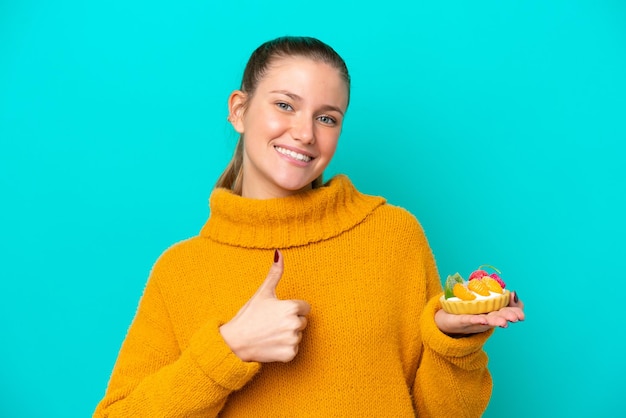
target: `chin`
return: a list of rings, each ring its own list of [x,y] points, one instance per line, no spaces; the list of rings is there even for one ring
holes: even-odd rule
[[[312,188],[312,182],[301,185],[290,187],[284,187],[284,189],[290,192],[295,193],[307,190]]]
[[[282,189],[291,193],[295,193],[306,190],[310,189],[312,186],[313,180],[309,181],[296,183],[292,181],[288,182],[278,182],[277,185]]]

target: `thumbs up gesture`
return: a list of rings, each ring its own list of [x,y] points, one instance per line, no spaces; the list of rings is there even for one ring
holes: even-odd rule
[[[274,261],[266,278],[256,292],[230,321],[219,328],[224,340],[235,354],[243,361],[268,362],[289,362],[296,356],[303,331],[307,324],[306,316],[310,310],[310,306],[307,302],[300,300],[281,300],[276,297],[275,290],[282,277],[284,266],[282,254],[276,249]]]

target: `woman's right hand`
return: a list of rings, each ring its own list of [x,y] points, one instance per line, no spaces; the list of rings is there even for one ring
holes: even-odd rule
[[[231,349],[241,360],[249,362],[289,362],[296,356],[303,331],[307,324],[306,316],[310,311],[310,306],[306,301],[298,300],[281,300],[276,297],[275,290],[283,274],[284,266],[282,254],[276,249],[274,261],[266,278],[256,292],[231,320],[220,327],[222,337]]]

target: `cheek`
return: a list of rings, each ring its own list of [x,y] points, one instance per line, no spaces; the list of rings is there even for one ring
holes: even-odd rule
[[[265,127],[265,129],[268,133],[273,134],[276,136],[281,133],[285,130],[285,124],[281,120],[279,117],[271,117],[266,120]]]
[[[267,108],[262,108],[255,113],[254,124],[259,131],[267,132],[267,133],[279,131],[285,127],[286,123],[283,116],[279,113]]]
[[[243,117],[243,124],[244,132],[248,138],[263,138],[269,134],[267,133],[273,130],[277,124],[276,117],[267,109],[257,103],[251,103],[249,107],[247,108]]]
[[[334,134],[329,134],[324,136],[318,140],[320,152],[326,156],[326,157],[331,158],[334,154],[338,145],[339,135]]]
[[[250,121],[249,129],[269,137],[266,139],[271,139],[283,132],[286,128],[286,123],[281,116],[275,112],[262,111],[257,113],[255,118]]]

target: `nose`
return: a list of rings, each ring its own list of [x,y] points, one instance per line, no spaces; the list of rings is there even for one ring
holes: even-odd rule
[[[294,139],[299,141],[305,144],[311,144],[315,142],[314,123],[312,118],[302,115],[296,119],[294,124],[292,128],[292,135]]]

